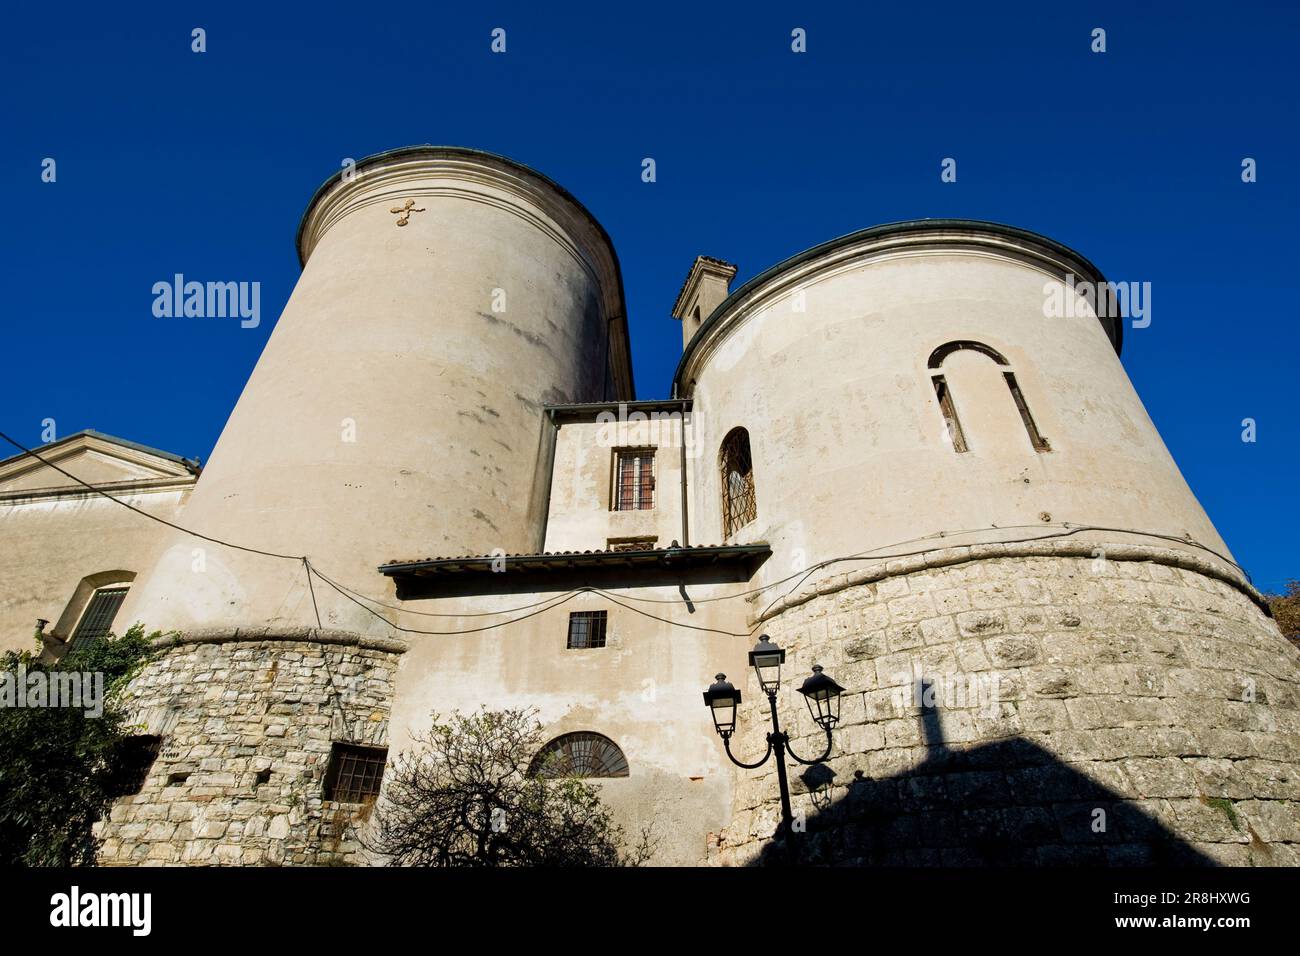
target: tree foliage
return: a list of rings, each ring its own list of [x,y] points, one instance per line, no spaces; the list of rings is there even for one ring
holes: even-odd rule
[[[643,831],[638,844],[628,849],[623,829],[614,823],[595,786],[578,779],[530,776],[527,769],[542,744],[542,729],[534,710],[483,710],[467,715],[455,713],[444,723],[435,713],[433,728],[416,739],[417,746],[403,753],[389,775],[377,810],[370,848],[386,856],[395,865],[432,866],[616,866],[644,864],[652,851],[649,831]]]
[[[1266,595],[1274,617],[1284,636],[1300,649],[1300,580],[1293,580],[1288,582],[1283,594]]]
[[[22,672],[103,674],[103,715],[90,717],[82,707],[0,707],[0,866],[54,866],[93,865],[96,845],[91,826],[105,814],[120,785],[122,744],[130,732],[121,698],[123,689],[150,656],[158,633],[147,636],[138,624],[119,637],[110,637],[81,650],[71,651],[56,663],[42,663],[35,653],[9,651],[0,656],[0,670],[8,671],[15,683]]]

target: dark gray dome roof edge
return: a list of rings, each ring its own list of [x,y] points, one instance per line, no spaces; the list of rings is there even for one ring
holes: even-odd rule
[[[400,147],[375,153],[358,160],[352,170],[356,171],[396,159],[444,155],[484,159],[506,165],[540,181],[577,209],[580,214],[590,222],[610,252],[617,281],[617,293],[620,316],[624,329],[626,374],[633,399],[635,390],[624,284],[620,260],[612,239],[598,219],[571,192],[549,177],[532,167],[503,155],[486,150],[450,145],[423,144]],[[295,246],[301,267],[305,265],[302,242],[307,220],[312,210],[330,189],[341,180],[345,170],[341,169],[327,178],[316,190],[305,207],[295,234]]]
[[[681,376],[699,342],[740,298],[785,272],[846,246],[868,239],[915,232],[940,231],[983,233],[1036,244],[1052,252],[1076,261],[1085,272],[1080,279],[1097,284],[1106,283],[1104,275],[1089,259],[1062,243],[1027,229],[993,221],[949,218],[934,218],[902,221],[871,226],[818,244],[781,261],[748,280],[735,290],[710,313],[685,348],[674,373],[671,395],[681,398]],[[1122,322],[1118,317],[1111,328],[1102,323],[1119,355],[1122,345]]]

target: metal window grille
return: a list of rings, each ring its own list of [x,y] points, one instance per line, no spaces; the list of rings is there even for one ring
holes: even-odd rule
[[[961,453],[968,451],[968,447],[946,381],[943,376],[934,376],[933,381],[936,395],[954,451]]]
[[[607,611],[571,612],[569,618],[567,649],[601,648],[606,646]]]
[[[734,429],[724,441],[720,456],[723,502],[724,538],[728,538],[739,529],[756,519],[756,495],[748,432],[744,429]]]
[[[1051,450],[1048,440],[1040,434],[1013,373],[1005,371],[1004,376],[1034,448],[1041,452]]]
[[[636,538],[608,539],[607,550],[614,552],[628,552],[654,549],[657,544],[657,539],[652,537],[640,537]]]
[[[113,620],[121,606],[129,588],[125,587],[101,588],[93,594],[74,632],[71,642],[70,650],[79,650],[90,646],[106,637],[110,633]]]
[[[161,738],[153,735],[137,735],[124,738],[118,746],[114,754],[108,788],[109,795],[114,798],[137,794],[141,792],[161,748]]]
[[[529,770],[531,776],[547,778],[591,777],[629,777],[628,761],[620,748],[612,741],[601,735],[589,732],[577,732],[564,735],[553,740],[544,746],[531,763]]]
[[[654,508],[654,451],[639,451],[619,452],[617,458],[617,471],[615,505],[615,510],[645,510]]]
[[[324,798],[336,802],[359,803],[379,793],[387,757],[387,749],[335,742],[332,748],[331,757],[325,781]]]

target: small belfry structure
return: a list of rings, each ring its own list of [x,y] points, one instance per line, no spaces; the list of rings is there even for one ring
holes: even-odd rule
[[[170,636],[130,689],[145,770],[100,826],[103,863],[372,863],[365,838],[387,769],[440,712],[535,707],[546,730],[545,762],[591,778],[631,833],[652,824],[658,864],[748,864],[778,858],[849,864],[1300,863],[1300,663],[1179,472],[1120,363],[1124,321],[1086,304],[1049,317],[1044,303],[1080,282],[1106,282],[1091,262],[1058,242],[1009,225],[929,219],[871,227],[808,249],[733,288],[737,266],[698,256],[671,311],[682,324],[683,352],[666,399],[637,401],[619,261],[606,231],[568,191],[521,163],[475,150],[425,145],[376,154],[323,184],[309,203],[296,238],[304,270],[201,476],[196,463],[92,433],[58,453],[66,471],[90,483],[120,481],[124,500],[180,528],[149,522],[24,455],[0,463],[0,615],[5,647],[26,646],[39,616],[49,653],[139,621]],[[774,842],[781,815],[771,762],[754,771],[732,765],[699,699],[717,672],[729,674],[741,692],[736,753],[764,727],[763,701],[745,657],[761,632],[787,652],[779,696],[787,699],[818,664],[844,688],[830,758],[793,777],[793,830]],[[784,729],[797,753],[820,753],[827,736],[800,705]]]

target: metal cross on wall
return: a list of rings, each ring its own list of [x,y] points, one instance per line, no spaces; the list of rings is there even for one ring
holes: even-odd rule
[[[396,222],[397,227],[402,227],[408,224],[411,212],[421,212],[426,210],[423,208],[414,208],[416,202],[412,199],[407,199],[403,207],[394,207],[390,209],[390,213],[400,215]]]

